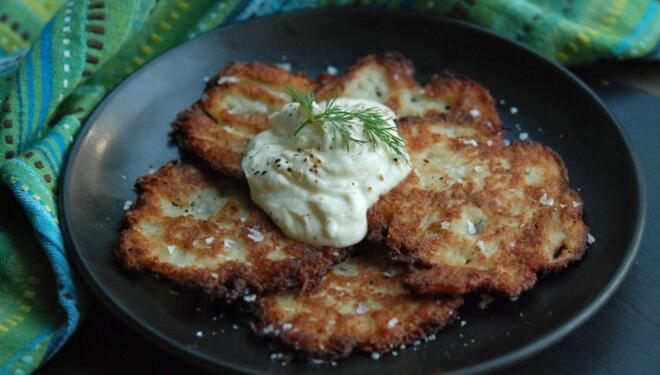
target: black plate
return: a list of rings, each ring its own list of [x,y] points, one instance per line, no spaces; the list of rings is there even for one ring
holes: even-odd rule
[[[381,9],[344,8],[295,12],[227,26],[191,41],[163,55],[136,72],[103,101],[85,125],[72,150],[62,182],[61,209],[66,240],[79,271],[99,297],[127,323],[174,352],[198,364],[215,369],[231,369],[248,372],[327,373],[432,373],[460,370],[472,371],[490,369],[521,359],[559,340],[598,310],[621,282],[636,252],[643,227],[645,201],[641,173],[622,130],[597,97],[571,73],[522,46],[465,23]],[[470,76],[490,89],[495,98],[506,100],[499,113],[515,137],[517,123],[530,137],[552,147],[562,156],[570,172],[571,184],[584,197],[587,222],[597,239],[583,261],[558,274],[543,278],[535,289],[516,301],[498,300],[483,311],[476,306],[477,296],[459,312],[466,325],[455,323],[439,334],[437,340],[376,361],[358,354],[334,367],[328,365],[280,364],[270,360],[267,348],[254,342],[243,327],[235,329],[210,306],[199,306],[190,296],[172,296],[169,286],[146,276],[131,275],[121,271],[111,255],[125,200],[136,200],[132,187],[137,177],[179,155],[176,148],[168,142],[169,125],[179,111],[187,107],[201,95],[205,79],[232,60],[291,63],[293,69],[316,75],[330,64],[343,69],[365,54],[401,51],[414,62],[421,80],[446,68]],[[520,110],[515,116],[509,112],[512,105]],[[197,339],[196,332],[202,330],[205,336]]]

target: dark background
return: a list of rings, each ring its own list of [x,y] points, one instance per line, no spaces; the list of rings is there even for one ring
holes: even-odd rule
[[[609,302],[590,320],[556,345],[522,362],[502,370],[501,373],[554,374],[643,374],[660,373],[660,254],[656,249],[660,235],[660,61],[648,62],[603,63],[573,70],[592,87],[623,125],[641,162],[645,174],[648,204],[646,229],[639,253],[627,277]],[[78,330],[62,351],[37,372],[38,375],[55,374],[145,374],[158,373],[177,374],[204,371],[178,359],[140,336],[122,323],[96,300]]]

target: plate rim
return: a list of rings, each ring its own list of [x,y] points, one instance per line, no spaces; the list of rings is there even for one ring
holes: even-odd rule
[[[361,13],[376,16],[385,13],[389,16],[399,16],[417,18],[426,22],[445,23],[460,28],[467,28],[522,50],[539,64],[544,64],[550,68],[557,70],[571,80],[593,100],[614,125],[621,138],[633,165],[638,198],[636,223],[624,257],[608,281],[588,305],[551,331],[525,346],[478,364],[447,372],[447,374],[480,373],[506,367],[519,362],[557,343],[592,317],[601,309],[623,282],[639,250],[645,227],[647,206],[646,183],[641,163],[624,128],[596,93],[571,71],[518,41],[501,36],[486,28],[469,22],[444,16],[427,14],[412,10],[373,6],[328,6],[321,8],[307,8],[231,22],[208,31],[173,47],[137,69],[118,84],[96,107],[81,127],[71,148],[67,154],[59,184],[58,207],[65,248],[69,253],[78,273],[99,300],[123,322],[151,342],[182,359],[213,371],[220,367],[243,373],[260,374],[260,371],[210,356],[186,346],[168,337],[147,322],[135,316],[114,299],[98,280],[80,252],[70,231],[69,216],[64,202],[64,198],[71,182],[70,166],[76,158],[82,141],[93,127],[92,125],[111,99],[127,85],[144,69],[157,60],[165,59],[179,49],[205,38],[211,38],[230,29],[255,21],[332,12],[336,14],[347,13]]]

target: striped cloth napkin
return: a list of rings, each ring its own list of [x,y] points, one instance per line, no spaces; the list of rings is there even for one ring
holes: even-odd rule
[[[57,184],[65,155],[82,123],[98,103],[122,80],[136,69],[169,48],[223,23],[302,8],[346,4],[350,1],[262,0],[79,0],[67,2],[60,0],[1,0],[0,6],[0,228],[0,374],[28,374],[54,354],[74,331],[86,305],[85,294],[73,273],[64,248],[58,217]],[[385,1],[365,0],[359,4],[411,8],[429,14],[440,14],[466,19],[492,29],[502,35],[525,43],[552,59],[567,65],[585,64],[602,59],[626,59],[652,56],[660,38],[660,12],[657,0],[507,0]]]

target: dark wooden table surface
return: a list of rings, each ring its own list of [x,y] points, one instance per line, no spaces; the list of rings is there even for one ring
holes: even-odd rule
[[[645,174],[648,200],[648,209],[646,229],[639,254],[626,279],[610,301],[590,320],[559,343],[531,358],[501,371],[501,373],[550,374],[660,374],[660,243],[660,62],[644,63],[628,63],[603,64],[577,69],[576,73],[593,88],[623,125],[643,166]],[[39,375],[54,374],[139,374],[161,373],[166,374],[203,373],[203,371],[177,359],[129,329],[96,301],[80,328],[59,354],[38,371]]]

